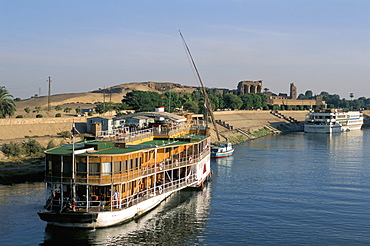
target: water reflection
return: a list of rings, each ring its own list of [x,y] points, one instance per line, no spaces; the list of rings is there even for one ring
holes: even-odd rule
[[[207,184],[203,190],[199,191],[181,191],[174,194],[155,209],[138,220],[108,228],[91,230],[71,228],[63,228],[52,226],[47,226],[45,232],[45,239],[43,245],[139,245],[188,245],[201,244],[203,231],[205,227],[210,207],[210,189],[211,184]]]

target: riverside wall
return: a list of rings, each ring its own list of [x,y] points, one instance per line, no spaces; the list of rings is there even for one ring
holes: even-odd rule
[[[24,138],[27,136],[44,136],[48,135],[53,136],[57,135],[58,132],[66,131],[70,131],[72,128],[72,123],[74,122],[79,125],[81,130],[81,124],[86,122],[85,117],[64,117],[62,118],[16,118],[0,119],[0,139],[2,140]]]

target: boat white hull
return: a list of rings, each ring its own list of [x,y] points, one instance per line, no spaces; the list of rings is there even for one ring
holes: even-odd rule
[[[89,228],[95,228],[106,227],[116,225],[132,219],[136,217],[144,214],[152,209],[158,205],[169,196],[177,190],[170,191],[165,194],[159,195],[139,203],[126,209],[115,211],[91,212],[98,214],[96,221],[91,223],[69,223],[51,222],[47,222],[50,224],[63,227]]]
[[[330,133],[343,132],[356,130],[360,130],[362,126],[362,124],[350,125],[345,126],[335,125],[310,125],[306,124],[304,127],[304,132],[309,133]]]

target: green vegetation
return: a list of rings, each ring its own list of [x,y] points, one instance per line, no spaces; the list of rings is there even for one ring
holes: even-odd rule
[[[54,116],[57,117],[61,117],[61,113],[58,113]]]
[[[32,111],[38,113],[39,113],[41,109],[41,107],[39,106],[35,106],[35,111]]]
[[[38,114],[37,113],[36,118],[43,118],[43,115],[42,114]]]
[[[72,137],[72,133],[69,131],[64,131],[57,133],[57,135],[63,138],[71,138]]]
[[[56,147],[56,145],[52,139],[48,142],[47,149],[50,149]]]
[[[81,109],[80,106],[76,108],[75,107],[76,114],[77,114],[81,113]]]
[[[0,89],[0,118],[5,118],[8,116],[13,116],[15,111],[16,111],[15,104],[13,98],[13,96],[9,94],[8,90],[4,87],[6,86],[1,86]]]
[[[118,113],[122,110],[126,109],[127,107],[125,103],[112,103],[109,102],[105,103],[97,103],[95,107],[94,108],[95,112],[99,114],[102,114],[111,110],[115,110],[117,114]],[[88,112],[88,115],[90,116],[94,113],[92,112]]]
[[[12,142],[8,143],[5,143],[2,147],[1,151],[3,152],[5,156],[9,157],[13,157],[13,156],[17,157],[21,155],[22,155],[22,148],[21,144]]]
[[[203,113],[205,108],[204,105],[204,97],[201,88],[198,88],[191,93],[192,94],[186,93],[181,96],[174,92],[167,92],[163,94],[160,94],[156,92],[142,91],[134,91],[127,93],[126,97],[122,100],[122,109],[127,109],[139,111],[152,111],[157,106],[164,106],[166,112],[173,112],[182,109],[195,113]],[[206,91],[210,100],[211,106],[213,110],[222,109],[261,109],[266,106],[266,96],[261,93],[256,94],[240,95],[228,94],[222,95],[217,88],[206,88]],[[96,104],[95,111],[98,113],[103,113],[113,108],[107,102],[105,105],[101,104]],[[113,106],[117,108],[117,105]]]
[[[265,135],[271,132],[270,131],[270,130],[265,127],[263,128],[258,130],[251,133],[252,136],[256,137],[260,137]]]
[[[228,139],[234,144],[237,144],[242,143],[247,141],[247,137],[243,135],[236,135],[238,136],[233,136]]]
[[[64,108],[63,112],[67,113],[71,113],[69,112],[73,109],[69,107],[65,107],[67,108]]]
[[[30,109],[27,107],[28,108],[24,108],[24,110],[27,114],[30,113]]]
[[[23,143],[13,143],[15,142],[6,143],[3,145],[1,151],[8,157],[18,157],[22,156],[39,157],[43,156],[43,150],[44,150],[41,146],[36,140],[32,139],[28,139],[28,141]]]
[[[160,94],[156,92],[144,91],[134,91],[127,93],[126,96],[122,101],[122,103],[126,103],[125,104],[132,109],[139,111],[153,111],[153,109],[157,106],[163,105],[163,101],[164,97]]]

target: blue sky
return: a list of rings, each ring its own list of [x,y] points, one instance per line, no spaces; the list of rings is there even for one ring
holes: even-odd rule
[[[261,0],[197,1],[193,0],[181,1],[156,0],[140,1],[83,1],[0,0],[0,85],[4,85],[14,97],[28,98],[41,90],[41,95],[47,95],[47,77],[52,76],[52,94],[83,92],[130,82],[152,81],[165,82],[176,82],[186,85],[198,85],[186,55],[178,30],[182,31],[206,86],[234,89],[240,80],[263,80],[263,86],[276,93],[289,91],[289,83],[294,82],[300,94],[310,89],[316,94],[325,91],[348,98],[351,91],[356,98],[363,96],[370,97],[368,82],[370,75],[370,1],[364,0],[282,0],[268,1]]]

